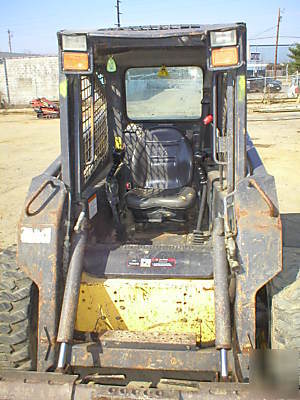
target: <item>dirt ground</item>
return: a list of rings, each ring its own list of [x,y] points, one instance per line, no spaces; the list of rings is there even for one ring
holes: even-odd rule
[[[6,115],[0,114],[0,220],[0,250],[16,242],[16,233],[19,216],[24,203],[25,197],[32,178],[33,177],[43,172],[47,167],[60,153],[59,126],[59,120],[39,120],[33,113],[28,115],[16,114],[12,114]]]
[[[26,193],[32,177],[41,173],[60,154],[59,129],[59,120],[38,120],[34,114],[23,115],[19,114],[0,115],[0,246],[1,250],[16,242],[16,235],[17,225],[21,209],[23,205]],[[300,118],[300,113],[289,113],[279,114],[249,114],[248,130],[252,139],[255,143],[269,173],[275,175],[277,186],[281,214],[293,216],[300,214],[300,187],[299,183],[300,163]],[[276,122],[269,120],[276,118]]]

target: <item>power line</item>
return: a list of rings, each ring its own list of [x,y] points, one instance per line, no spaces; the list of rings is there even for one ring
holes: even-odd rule
[[[276,45],[272,44],[250,44],[250,47],[273,47]],[[296,43],[292,43],[288,44],[278,44],[278,47],[287,47],[292,46]]]
[[[268,39],[272,39],[277,37],[275,36],[267,36],[262,37],[258,37],[254,39],[249,39],[249,41],[259,40]],[[300,39],[300,36],[291,36],[283,35],[279,35],[279,38],[287,38],[296,39]]]
[[[275,26],[273,26],[255,35],[255,37],[248,40],[255,40],[257,36],[261,36],[260,35],[276,28],[276,24]]]

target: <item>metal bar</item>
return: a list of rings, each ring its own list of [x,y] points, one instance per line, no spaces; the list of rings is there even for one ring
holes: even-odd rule
[[[227,78],[227,151],[227,175],[226,173],[227,181],[227,192],[230,193],[234,190],[234,183],[235,161],[234,154],[235,150],[234,141],[234,84],[233,73],[228,73]]]
[[[44,174],[51,176],[56,177],[58,176],[61,170],[62,165],[61,156],[60,154],[49,166],[44,172]]]
[[[37,210],[33,211],[30,211],[30,207],[32,204],[44,190],[48,185],[52,185],[50,186],[55,187],[55,185],[52,181],[51,179],[47,179],[34,193],[27,201],[25,207],[25,212],[27,216],[31,216],[36,215],[38,211]]]
[[[73,130],[74,134],[75,164],[75,184],[77,197],[79,200],[81,196],[82,184],[82,135],[81,112],[81,76],[74,76],[73,80],[72,91],[72,95],[74,103],[73,104]]]
[[[219,353],[215,348],[192,350],[185,350],[163,349],[160,347],[157,349],[148,349],[134,348],[134,343],[129,349],[129,346],[119,347],[110,347],[100,340],[100,343],[93,343],[73,344],[70,356],[70,365],[74,367],[93,367],[129,369],[143,370],[178,371],[212,372],[214,374],[221,369]],[[229,371],[233,371],[233,358],[231,350],[229,353],[228,366]]]
[[[222,379],[226,379],[228,376],[228,371],[227,354],[227,350],[222,348],[220,351],[221,361],[221,377]]]
[[[252,173],[252,175],[265,175],[267,174],[266,170],[258,153],[250,138],[249,134],[247,133],[246,137],[247,151],[247,155],[248,161],[250,165],[250,169]]]
[[[203,186],[202,184],[203,189],[202,189],[200,206],[197,223],[197,228],[196,226],[197,231],[200,231],[202,226],[203,218],[206,204],[207,196],[207,184],[206,182]]]
[[[246,145],[247,117],[247,104],[246,81],[246,69],[245,54],[241,55],[243,61],[243,65],[236,71],[235,92],[235,185],[246,176],[247,168]],[[240,36],[240,49],[247,49],[246,32]]]
[[[73,192],[74,190],[74,174],[75,170],[74,165],[74,157],[70,156],[73,154],[73,142],[71,132],[71,122],[72,108],[69,93],[71,89],[70,80],[71,78],[62,73],[60,73],[60,85],[59,83],[60,91],[60,135],[62,160],[62,179],[65,185]]]
[[[91,94],[90,113],[91,113],[90,118],[90,130],[91,150],[91,157],[90,159],[85,161],[85,166],[87,166],[93,164],[95,159],[95,136],[94,117],[94,107],[95,95],[94,97],[95,92],[95,88],[94,75],[90,75],[91,90]]]
[[[277,217],[278,215],[278,211],[275,206],[271,199],[269,197],[263,190],[259,184],[252,178],[248,180],[251,187],[252,186],[256,189],[267,204],[269,208],[271,217]]]
[[[217,134],[218,114],[217,95],[217,94],[216,73],[213,74],[213,84],[212,82],[213,88],[213,124],[212,122],[213,128],[213,158],[217,165],[226,165],[227,163],[223,161],[219,161],[217,157],[217,144],[216,142],[217,138]]]

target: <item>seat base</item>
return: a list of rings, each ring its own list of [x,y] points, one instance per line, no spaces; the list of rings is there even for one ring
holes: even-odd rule
[[[196,197],[195,190],[191,187],[183,187],[185,188],[175,189],[162,190],[152,189],[138,189],[140,188],[133,189],[127,193],[126,197],[126,201],[128,208],[133,209],[143,210],[159,208],[167,209],[172,210],[183,210],[193,207]]]
[[[145,222],[157,222],[159,223],[167,220],[179,222],[183,222],[186,221],[186,210],[190,209],[195,204],[196,195],[195,191],[191,186],[173,190],[137,189],[134,189],[127,193],[126,198],[127,207],[133,212],[136,221]]]

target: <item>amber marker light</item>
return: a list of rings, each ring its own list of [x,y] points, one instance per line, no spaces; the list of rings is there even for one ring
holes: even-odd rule
[[[89,67],[89,64],[88,53],[78,52],[64,52],[63,57],[63,67],[64,71],[88,71]]]
[[[238,64],[238,48],[236,47],[221,47],[223,48],[219,48],[213,49],[211,51],[211,62],[213,67],[224,67],[236,65]]]

